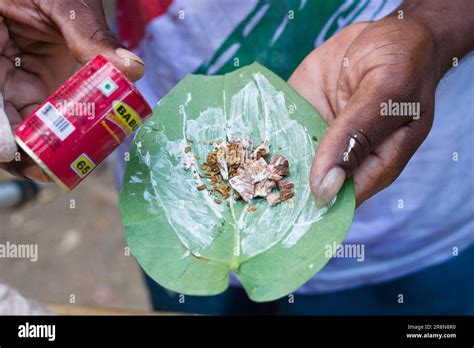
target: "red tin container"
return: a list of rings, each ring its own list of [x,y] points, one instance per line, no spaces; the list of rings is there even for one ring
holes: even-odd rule
[[[120,71],[100,54],[80,69],[17,127],[15,131],[15,138],[18,144],[44,171],[53,180],[66,191],[70,191],[76,186],[115,149],[131,134],[132,134],[153,111],[136,88]]]

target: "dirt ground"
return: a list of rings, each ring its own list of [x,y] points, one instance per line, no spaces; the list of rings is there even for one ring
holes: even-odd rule
[[[41,191],[36,200],[19,209],[0,211],[0,243],[38,244],[38,259],[35,263],[28,259],[0,258],[0,283],[8,283],[24,294],[46,304],[62,304],[111,308],[129,310],[149,310],[150,306],[140,270],[133,256],[127,256],[125,252],[126,243],[124,239],[118,208],[118,194],[114,188],[113,171],[113,163],[109,161],[104,168],[99,168],[73,192],[68,194],[63,192],[54,185],[50,185]],[[0,176],[0,182],[8,180],[8,176],[2,172]]]

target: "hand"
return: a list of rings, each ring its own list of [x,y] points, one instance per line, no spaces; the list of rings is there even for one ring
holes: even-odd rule
[[[144,69],[143,62],[134,54],[123,48],[107,25],[101,1],[93,0],[64,0],[60,1],[48,0],[1,0],[0,8],[0,91],[3,95],[6,115],[13,129],[76,70],[78,63],[84,64],[98,54],[102,54],[131,79],[135,81],[143,75]],[[21,160],[0,165],[14,175],[45,181],[48,180],[32,160],[23,155]],[[0,158],[11,157],[11,154],[0,154]]]
[[[352,175],[355,183],[357,205],[361,203],[394,181],[426,137],[431,127],[433,119],[435,89],[442,75],[441,65],[433,33],[424,25],[408,19],[401,20],[396,17],[388,17],[376,22],[352,24],[334,36],[307,56],[290,78],[289,83],[319,111],[330,127],[320,140],[310,174],[310,184],[319,207],[328,203],[337,193],[346,179]],[[384,116],[385,107],[406,102],[412,106],[411,112],[403,116]]]

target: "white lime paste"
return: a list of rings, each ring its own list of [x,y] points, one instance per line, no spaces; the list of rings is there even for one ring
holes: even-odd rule
[[[289,117],[283,92],[276,90],[262,74],[256,73],[253,80],[232,97],[228,111],[218,107],[211,107],[201,112],[197,119],[188,119],[186,112],[187,104],[192,100],[190,92],[180,114],[183,118],[183,139],[176,141],[169,141],[163,130],[156,131],[156,141],[160,148],[159,152],[154,155],[144,151],[141,143],[136,143],[137,154],[143,163],[150,168],[149,172],[152,190],[143,192],[143,196],[150,206],[148,211],[155,212],[160,207],[183,244],[189,250],[181,257],[198,256],[211,245],[222,224],[222,220],[230,215],[224,215],[225,204],[218,205],[206,190],[200,192],[195,188],[203,181],[192,171],[200,171],[195,162],[187,172],[182,167],[186,154],[184,150],[186,146],[191,146],[194,154],[198,154],[201,159],[205,158],[210,148],[205,142],[251,136],[256,144],[267,139],[273,147],[271,151],[281,153],[289,159],[292,180],[295,184],[295,202],[291,204],[285,203],[272,207],[264,200],[256,200],[251,203],[257,206],[257,212],[248,212],[244,208],[239,217],[235,215],[235,204],[244,204],[231,201],[231,221],[227,221],[235,230],[234,251],[240,262],[247,260],[267,250],[279,242],[285,247],[291,247],[308,231],[312,223],[321,219],[328,208],[317,209],[308,184],[309,171],[314,154],[314,150],[310,137],[303,126]],[[137,182],[142,179],[137,177],[130,180]],[[149,128],[154,125],[151,120],[148,124]],[[223,97],[225,106],[225,92]]]

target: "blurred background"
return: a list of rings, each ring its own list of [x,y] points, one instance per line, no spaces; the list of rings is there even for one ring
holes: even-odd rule
[[[24,296],[33,298],[45,305],[64,305],[81,307],[80,312],[85,312],[84,306],[106,309],[115,309],[135,311],[145,311],[151,308],[140,270],[134,258],[127,252],[118,207],[118,193],[114,185],[114,155],[111,155],[87,180],[71,193],[65,193],[54,184],[43,187],[34,200],[21,207],[0,209],[0,243],[31,244],[38,244],[38,260],[34,263],[28,259],[0,258],[0,283],[9,285],[17,290]],[[114,13],[115,1],[104,1],[107,17],[111,24]],[[13,178],[0,170],[0,186]]]
[[[38,244],[38,259],[35,263],[28,259],[0,258],[0,283],[7,284],[15,288],[24,295],[46,304],[61,304],[133,310],[148,310],[150,306],[140,270],[134,258],[127,253],[118,207],[118,194],[114,186],[113,160],[108,160],[99,168],[82,184],[69,194],[52,184],[42,188],[34,200],[19,208],[0,209],[0,243],[31,244]],[[0,175],[0,185],[12,178],[1,170]]]

